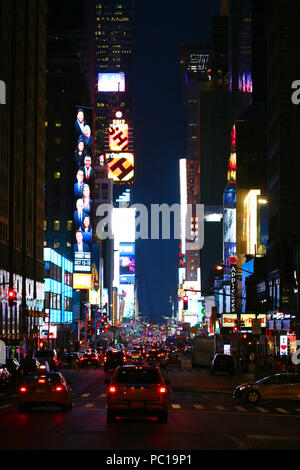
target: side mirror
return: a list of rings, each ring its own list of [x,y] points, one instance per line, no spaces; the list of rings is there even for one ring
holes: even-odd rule
[[[109,384],[110,386],[111,380],[109,379],[105,379],[104,382],[104,384],[108,386]]]

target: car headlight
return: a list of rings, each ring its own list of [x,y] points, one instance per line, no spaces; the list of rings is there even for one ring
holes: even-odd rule
[[[240,391],[246,390],[244,389],[250,388],[250,385],[244,385],[240,387],[237,389]]]

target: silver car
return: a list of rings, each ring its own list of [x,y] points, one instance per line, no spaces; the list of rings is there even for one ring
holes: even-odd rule
[[[300,400],[300,375],[291,373],[278,373],[264,378],[252,383],[245,383],[238,386],[233,390],[233,398],[241,399],[245,399],[250,403],[255,404],[262,400],[268,399],[275,400]]]

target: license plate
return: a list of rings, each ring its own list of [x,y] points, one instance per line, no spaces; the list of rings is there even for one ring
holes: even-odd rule
[[[144,408],[144,402],[142,401],[132,401],[131,403],[131,407],[134,408]]]

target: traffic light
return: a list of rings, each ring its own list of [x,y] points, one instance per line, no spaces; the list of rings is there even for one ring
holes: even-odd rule
[[[17,292],[15,290],[11,289],[9,289],[8,294],[8,302],[10,307],[15,306],[16,304],[17,296]]]
[[[186,294],[183,298],[183,309],[186,310],[188,309],[188,297]]]

